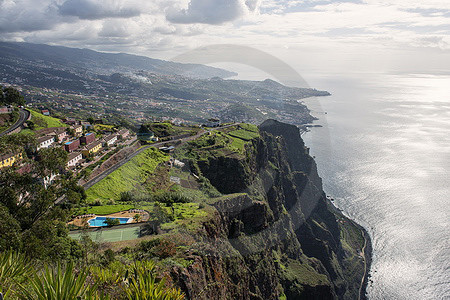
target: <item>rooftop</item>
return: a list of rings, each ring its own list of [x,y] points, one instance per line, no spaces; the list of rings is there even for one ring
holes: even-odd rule
[[[73,152],[69,154],[68,159],[69,161],[81,155],[81,153],[79,152]]]
[[[47,141],[51,139],[54,140],[54,137],[50,136],[44,136],[37,139],[38,144],[39,143],[41,143]]]
[[[94,148],[99,145],[101,145],[101,142],[100,141],[96,141],[94,142],[89,145],[85,147],[85,150],[89,150],[88,151]]]

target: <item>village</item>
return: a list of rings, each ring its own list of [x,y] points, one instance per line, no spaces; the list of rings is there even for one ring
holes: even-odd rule
[[[61,120],[61,127],[50,127],[34,131],[34,135],[36,142],[32,150],[28,147],[20,152],[12,153],[4,153],[0,158],[0,169],[14,165],[19,165],[18,172],[26,172],[27,168],[27,164],[24,160],[24,153],[31,154],[28,158],[36,158],[39,150],[48,148],[59,147],[68,153],[68,159],[66,168],[77,173],[86,167],[97,161],[118,147],[133,144],[136,140],[136,136],[130,134],[129,130],[124,128],[118,129],[111,126],[97,126],[86,121],[69,118]],[[41,114],[48,117],[50,115],[48,110],[42,110]],[[22,129],[28,129],[25,123]]]

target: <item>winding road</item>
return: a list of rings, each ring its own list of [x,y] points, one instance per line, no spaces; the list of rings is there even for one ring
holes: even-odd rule
[[[16,122],[15,124],[14,124],[9,128],[1,133],[0,132],[0,137],[6,135],[7,135],[14,131],[18,128],[22,126],[29,117],[30,116],[30,112],[29,111],[25,109],[21,109],[19,112],[19,118]]]

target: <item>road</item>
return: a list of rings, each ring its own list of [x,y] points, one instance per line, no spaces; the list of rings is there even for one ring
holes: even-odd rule
[[[29,111],[25,109],[21,109],[19,112],[19,118],[16,122],[15,124],[14,124],[8,129],[0,133],[0,137],[6,135],[10,134],[10,133],[23,125],[28,118],[30,114],[30,112]]]
[[[94,185],[116,170],[120,167],[128,162],[137,155],[151,147],[159,147],[171,143],[175,143],[181,140],[181,144],[185,143],[192,140],[196,139],[201,136],[210,132],[213,130],[226,128],[232,126],[237,125],[235,124],[228,125],[212,129],[200,131],[200,132],[193,136],[172,140],[161,142],[155,143],[141,148],[128,157],[107,170],[83,185],[84,189],[86,190]]]

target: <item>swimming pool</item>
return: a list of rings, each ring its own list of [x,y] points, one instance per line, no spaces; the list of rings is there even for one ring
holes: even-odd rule
[[[96,217],[94,218],[89,220],[88,222],[91,227],[103,227],[108,225],[104,221],[108,218],[106,217]],[[110,217],[110,219],[118,219],[120,222],[120,224],[124,224],[128,223],[131,219],[132,218],[120,218]]]

